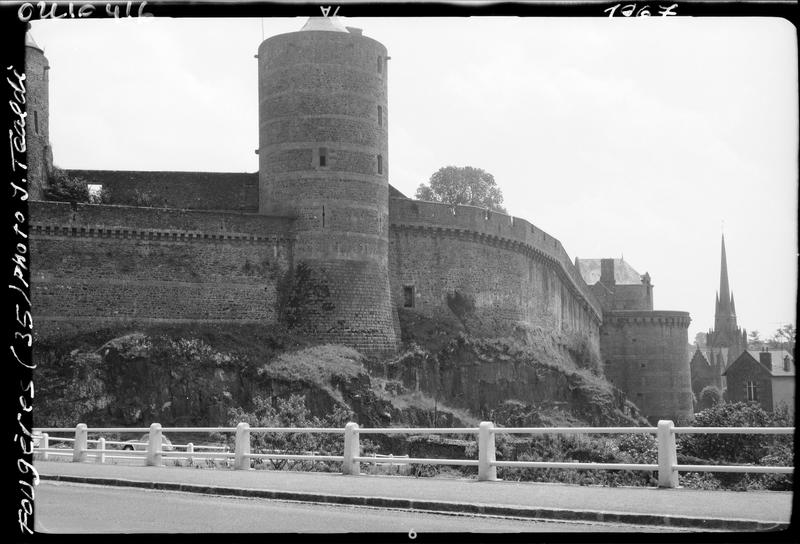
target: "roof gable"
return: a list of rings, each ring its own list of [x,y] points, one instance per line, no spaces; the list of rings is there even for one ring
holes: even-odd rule
[[[642,276],[629,264],[620,258],[614,260],[614,275],[615,283],[621,285],[642,285]],[[588,285],[592,285],[598,282],[601,276],[601,263],[602,259],[582,259],[578,258],[576,263],[583,279]]]
[[[767,350],[767,352],[771,354],[771,368],[768,369],[772,375],[777,377],[782,376],[795,376],[795,370],[794,359],[791,353],[785,350]],[[746,351],[756,360],[759,361],[761,351],[751,350]],[[789,357],[789,370],[784,370],[784,358]]]
[[[732,368],[740,369],[749,366],[757,369],[774,377],[787,377],[795,375],[794,363],[793,359],[789,353],[783,350],[770,350],[772,357],[771,369],[762,364],[759,359],[759,351],[745,351],[725,369],[722,375],[727,375]],[[784,356],[788,356],[790,361],[789,370],[784,370]]]

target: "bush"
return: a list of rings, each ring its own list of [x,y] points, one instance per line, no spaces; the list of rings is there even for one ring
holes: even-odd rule
[[[772,437],[761,434],[713,434],[679,435],[678,446],[682,454],[705,459],[721,464],[757,463],[759,459],[765,456]],[[772,417],[756,403],[722,403],[694,415],[692,426],[701,427],[760,427],[772,425]]]
[[[739,434],[735,435],[717,434],[701,435],[678,435],[679,456],[690,457],[693,464],[703,464],[703,460],[711,464],[729,464],[736,465],[747,464],[767,466],[793,466],[793,435]],[[720,403],[695,415],[691,425],[701,427],[740,427],[793,426],[793,416],[786,410],[777,410],[771,414],[766,412],[756,403]],[[695,474],[681,475],[682,485],[704,489],[714,489],[718,488],[740,490],[754,489],[787,490],[792,488],[792,476],[784,474],[724,473],[704,473],[702,477]]]
[[[701,391],[699,401],[699,406],[702,411],[713,407],[721,403],[723,399],[721,390],[714,385],[707,386]]]
[[[90,202],[90,197],[88,187],[88,183],[82,178],[69,176],[64,170],[55,167],[49,177],[48,185],[44,191],[45,199],[53,201],[72,202]]]
[[[241,422],[246,422],[252,427],[333,427],[344,428],[345,424],[352,419],[353,413],[340,406],[336,407],[332,413],[323,418],[311,417],[305,403],[305,397],[298,395],[292,395],[287,399],[255,396],[254,401],[254,409],[248,412],[240,407],[230,409],[228,413],[230,426],[235,426]],[[251,437],[251,453],[277,452],[287,454],[341,455],[344,448],[344,434],[334,433],[260,433],[252,432]],[[275,459],[268,461],[275,470],[289,469],[326,472],[338,470],[338,466],[331,466],[330,462]],[[379,447],[368,440],[361,439],[360,443],[362,455],[378,452]],[[256,459],[256,465],[264,463]]]

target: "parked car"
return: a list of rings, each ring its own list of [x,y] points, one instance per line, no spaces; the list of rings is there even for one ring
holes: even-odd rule
[[[121,449],[125,450],[146,451],[149,440],[149,433],[147,433],[138,439],[133,439],[125,441],[125,443]],[[167,451],[173,451],[173,447],[171,442],[167,436],[162,434],[162,450]]]

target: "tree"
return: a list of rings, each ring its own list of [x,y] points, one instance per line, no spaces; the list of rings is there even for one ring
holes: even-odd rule
[[[67,202],[90,202],[90,195],[87,182],[81,178],[69,176],[65,171],[59,168],[54,168],[48,180],[48,187],[45,188],[44,195],[47,200]]]
[[[748,342],[750,349],[756,349],[762,344],[762,340],[761,340],[759,331],[753,330],[748,333],[749,338]]]
[[[703,332],[698,332],[695,337],[695,344],[697,347],[704,348],[706,347],[707,337],[707,333]]]
[[[721,402],[722,402],[722,391],[714,385],[704,387],[700,394],[699,405],[701,410],[705,410],[713,407]]]
[[[786,324],[777,330],[773,338],[776,344],[781,348],[785,347],[789,351],[793,353],[796,339],[796,328],[791,324]]]
[[[458,205],[469,205],[483,207],[497,212],[506,213],[506,209],[502,206],[503,196],[492,175],[479,168],[448,166],[440,169],[431,176],[428,184],[421,184],[416,191],[416,199]]]

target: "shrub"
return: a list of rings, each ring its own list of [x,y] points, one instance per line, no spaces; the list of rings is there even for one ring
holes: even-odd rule
[[[255,396],[253,411],[247,411],[240,407],[229,409],[228,414],[228,424],[234,426],[241,422],[246,422],[252,427],[334,427],[343,428],[353,415],[350,411],[338,406],[324,418],[312,417],[305,403],[305,397],[298,395],[292,395],[287,399]],[[304,432],[286,433],[255,433],[251,434],[251,453],[264,453],[268,451],[277,451],[282,454],[341,455],[344,448],[344,434],[334,433],[308,433]],[[276,459],[268,460],[274,470],[289,469],[324,472],[338,470],[338,466],[334,467],[329,462]],[[368,440],[361,439],[360,443],[362,454],[378,452],[378,446]],[[264,462],[256,459],[256,468]]]
[[[69,176],[64,170],[58,168],[54,168],[50,175],[47,186],[44,191],[45,199],[53,201],[72,202],[90,202],[90,197],[88,188],[88,184],[83,178]]]
[[[708,434],[704,435],[681,435],[678,439],[679,455],[693,457],[695,463],[708,461],[712,464],[748,464],[770,466],[793,466],[793,435],[742,434],[738,435]],[[727,427],[793,426],[793,416],[786,410],[777,410],[771,414],[766,412],[756,403],[721,403],[696,414],[692,426]],[[792,488],[792,476],[783,474],[725,473],[705,473],[702,477],[690,474],[681,476],[682,485],[703,489],[714,489],[719,488],[739,490],[755,489],[788,490]]]
[[[699,401],[699,406],[701,410],[712,408],[722,402],[722,391],[714,385],[707,386],[701,391]]]
[[[712,434],[680,435],[678,442],[679,450],[685,455],[706,459],[722,464],[756,463],[767,454],[767,448],[771,439],[769,435],[757,434]],[[701,427],[758,427],[772,425],[772,417],[756,403],[740,403],[722,403],[694,415],[692,426]]]

